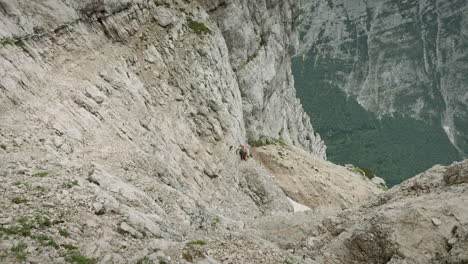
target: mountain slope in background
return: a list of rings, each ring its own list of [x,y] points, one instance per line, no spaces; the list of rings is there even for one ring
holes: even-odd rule
[[[391,182],[395,183],[429,167],[433,162],[446,164],[465,155],[468,149],[467,139],[468,95],[466,72],[468,68],[467,7],[466,1],[393,1],[389,0],[371,1],[358,0],[354,1],[304,1],[301,28],[302,56],[296,58],[293,67],[299,96],[312,118],[318,131],[322,133],[330,148],[329,153],[330,159],[339,162],[358,162],[375,170]],[[344,108],[350,111],[346,116],[326,107],[338,102],[347,102]],[[405,161],[401,155],[408,155],[410,167],[401,163],[402,170],[395,169],[394,159]],[[370,146],[352,144],[350,138],[361,138],[377,148],[373,151]],[[351,147],[359,157],[346,161],[349,152],[344,154],[341,149]],[[388,165],[379,163],[375,155]]]

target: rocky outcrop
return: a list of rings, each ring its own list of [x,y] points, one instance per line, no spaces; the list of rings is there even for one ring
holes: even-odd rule
[[[436,124],[443,128],[453,144],[463,153],[468,151],[467,136],[467,113],[468,97],[466,87],[467,80],[464,73],[467,69],[466,35],[467,31],[467,1],[399,1],[381,0],[377,1],[355,0],[351,1],[335,0],[308,0],[303,2],[301,33],[304,55],[312,58],[319,71],[318,78],[323,78],[323,82],[332,84],[342,89],[347,95],[357,99],[362,106],[380,116],[387,115],[401,115]]]
[[[468,196],[466,192],[468,160],[447,167],[437,166],[391,189],[368,204],[358,208],[350,209],[339,212],[328,209],[321,208],[294,215],[285,214],[274,217],[264,217],[253,223],[253,227],[263,231],[263,237],[308,259],[309,263],[327,263],[331,261],[335,263],[465,263],[468,259],[465,248],[468,242],[467,229],[468,212],[463,205],[467,202]]]
[[[294,145],[298,145],[320,156],[325,157],[325,147],[321,140],[319,135],[312,131],[310,120],[296,97],[291,71],[290,56],[294,55],[298,47],[298,43],[295,19],[299,10],[295,1],[255,1],[241,0],[228,3],[221,1],[206,1],[205,5],[209,11],[210,16],[216,20],[225,39],[229,51],[229,58],[237,79],[242,97],[244,118],[248,140],[257,140],[264,137],[277,138],[283,138]]]
[[[324,207],[334,207],[342,209],[350,208],[367,202],[374,196],[382,192],[386,188],[383,179],[383,186],[378,182],[371,181],[366,176],[361,174],[356,170],[351,170],[324,160],[316,156],[310,155],[298,149],[288,148],[284,148],[273,145],[268,145],[259,148],[255,148],[253,152],[255,159],[261,163],[270,173],[274,178],[275,183],[283,190],[286,195],[294,201],[311,208]]]

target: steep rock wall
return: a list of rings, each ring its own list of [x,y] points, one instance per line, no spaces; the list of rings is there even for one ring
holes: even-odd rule
[[[352,96],[365,108],[379,115],[403,115],[440,125],[460,152],[466,152],[468,148],[466,130],[468,95],[466,74],[467,64],[468,5],[466,1],[425,1],[404,1],[382,0],[377,1],[357,0],[347,1],[337,0],[329,1],[302,1],[301,40],[304,45],[303,49],[313,51],[316,63],[326,64],[330,75],[323,77],[325,81],[336,85],[345,91],[347,95]]]
[[[289,144],[298,146],[325,158],[325,148],[319,136],[315,134],[295,95],[289,68],[289,57],[295,45],[294,31],[289,20],[295,6],[288,2],[261,2],[254,6],[249,2],[200,3],[196,1],[53,1],[42,2],[0,1],[0,35],[3,43],[0,49],[0,134],[1,175],[7,177],[4,187],[21,180],[32,181],[37,176],[50,176],[36,182],[41,188],[45,186],[59,192],[64,188],[59,181],[79,183],[80,187],[57,195],[50,203],[64,203],[53,214],[58,215],[60,210],[82,205],[102,204],[104,211],[117,213],[113,219],[121,219],[155,236],[177,236],[185,232],[203,230],[219,222],[242,227],[242,219],[270,212],[293,210],[282,190],[271,181],[271,176],[261,167],[240,163],[233,151],[238,144],[264,136],[274,138],[283,137]],[[248,59],[252,54],[256,41],[264,45],[257,59]],[[70,222],[79,223],[87,218],[86,214],[76,213]],[[20,195],[29,196],[31,190],[21,187],[16,189]],[[236,37],[234,33],[242,23],[250,25]],[[26,206],[22,212],[34,214],[35,206]],[[275,31],[268,39],[261,41],[264,32]],[[257,21],[252,8],[261,14],[263,20]],[[84,198],[76,203],[74,196]]]

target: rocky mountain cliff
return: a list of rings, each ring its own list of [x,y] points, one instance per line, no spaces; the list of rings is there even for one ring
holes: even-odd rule
[[[28,2],[0,0],[0,184],[0,263],[304,263],[325,262],[315,255],[314,237],[321,235],[323,244],[340,245],[339,230],[352,225],[342,216],[379,197],[384,186],[360,174],[326,161],[324,145],[295,96],[290,66],[290,57],[298,47],[295,21],[298,6],[293,0],[261,1],[157,1],[149,0],[127,1],[79,1],[57,0]],[[455,210],[440,211],[435,205],[434,214],[454,214],[458,222],[453,249],[464,248],[467,217]],[[239,143],[255,142],[254,158],[244,163],[233,152]],[[450,168],[455,190],[466,189],[465,164]],[[438,242],[432,249],[445,257],[452,254],[462,261],[467,260],[462,253],[450,252]],[[449,190],[442,188],[427,189],[440,199],[446,197]],[[281,234],[301,230],[302,234],[281,241]],[[463,205],[467,194],[460,191],[455,198]],[[365,222],[365,214],[359,214],[358,222]],[[353,258],[356,262],[367,263],[361,259]],[[392,250],[386,257],[397,254]]]
[[[447,1],[429,0],[406,1],[380,0],[376,1],[358,0],[349,1],[337,0],[327,1],[303,1],[303,16],[301,28],[301,40],[305,50],[314,49],[317,63],[326,61],[334,72],[330,75],[336,78],[328,80],[337,84],[348,96],[352,96],[366,109],[380,116],[398,114],[439,124],[444,130],[453,144],[463,153],[468,152],[468,123],[468,90],[466,86],[468,80],[465,73],[468,68],[467,60],[468,56],[468,5],[466,1],[453,0]]]
[[[349,1],[310,1],[302,1],[300,36],[302,45],[300,55],[294,61],[294,69],[298,93],[316,128],[323,136],[330,150],[328,154],[332,161],[343,163],[357,163],[375,170],[393,184],[425,170],[435,163],[448,164],[465,156],[468,150],[467,140],[468,94],[466,74],[467,66],[468,5],[466,1],[396,1],[390,0],[368,1],[363,0]],[[354,159],[348,159],[349,154],[346,150],[354,149],[358,153]],[[327,105],[335,105],[334,109],[328,109]],[[351,143],[361,141],[358,145]]]

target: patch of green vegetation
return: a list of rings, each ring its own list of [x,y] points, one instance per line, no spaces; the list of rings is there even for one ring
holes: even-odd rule
[[[14,253],[14,254],[17,260],[23,261],[26,260],[27,254],[27,252],[25,252],[26,247],[27,249],[27,244],[26,244],[22,242],[20,243],[19,243],[10,250]]]
[[[77,247],[70,244],[61,244],[62,247],[68,250],[76,250],[77,248]]]
[[[166,261],[161,259],[160,261],[159,259],[159,264],[168,264],[168,262],[166,262]]]
[[[155,5],[158,6],[163,6],[167,8],[170,8],[171,7],[169,3],[165,2],[161,3],[156,2]]]
[[[15,181],[13,184],[13,185],[18,186],[22,184],[22,182],[20,181]]]
[[[29,236],[31,233],[31,228],[27,226],[18,226],[6,227],[0,226],[0,232],[3,233],[10,235],[15,235],[19,234],[25,236]]]
[[[254,147],[260,147],[268,145],[269,144],[265,141],[259,140],[252,140],[254,141],[249,141],[249,145],[253,146]]]
[[[7,39],[6,41],[5,39],[2,43],[2,44],[4,47],[8,45],[14,46],[15,45],[15,41],[12,39]]]
[[[183,252],[182,255],[183,259],[184,259],[189,262],[193,262],[193,258],[191,254],[186,252]]]
[[[74,181],[71,181],[65,184],[65,188],[69,189],[75,186],[79,185],[77,180],[72,180]]]
[[[37,228],[41,228],[42,229],[48,227],[49,227],[53,224],[52,223],[48,217],[41,215],[36,215],[32,221],[34,223]]]
[[[19,47],[24,47],[25,44],[24,43],[22,40],[19,40],[15,42],[15,45]]]
[[[154,262],[146,256],[142,258],[137,261],[136,264],[153,264]]]
[[[28,200],[22,197],[16,196],[14,197],[12,197],[11,200],[13,203],[18,204],[24,203],[28,202]]]
[[[42,193],[45,193],[49,191],[50,190],[46,187],[41,186],[37,186],[33,188],[35,189],[33,190],[38,191]]]
[[[249,145],[253,146],[254,147],[260,147],[268,145],[278,145],[282,147],[287,147],[287,145],[284,140],[283,138],[276,139],[266,138],[265,138],[257,140],[249,141]]]
[[[83,264],[95,264],[97,263],[97,259],[87,257],[82,255],[81,254],[79,251],[75,250],[69,250],[65,258],[66,261],[70,263]]]
[[[202,23],[200,22],[190,20],[188,24],[189,28],[191,28],[195,33],[199,35],[210,34],[212,33],[212,31]]]
[[[41,178],[45,177],[50,173],[46,171],[42,171],[44,172],[38,172],[32,175],[33,177],[37,177]]]
[[[43,229],[52,225],[52,222],[45,216],[38,215],[33,218],[24,217],[20,217],[17,219],[18,225],[16,225],[8,227],[0,227],[0,232],[10,235],[14,235],[31,236],[31,231],[34,229]]]
[[[202,246],[207,244],[208,243],[202,240],[195,240],[197,241],[192,241],[185,244],[189,246],[196,245],[200,245]]]
[[[0,227],[0,231],[7,234],[12,235],[16,235],[18,234],[24,236],[29,236],[31,233],[31,229],[33,228],[28,222],[28,218],[24,217],[21,217],[17,219],[20,224],[19,226],[4,227]]]
[[[32,238],[39,242],[41,245],[45,246],[49,246],[54,248],[57,249],[59,248],[59,246],[54,239],[48,236],[44,235],[40,234],[42,235],[33,235]]]
[[[62,236],[67,238],[70,237],[71,234],[66,230],[64,229],[59,229],[59,234]]]
[[[7,146],[4,144],[0,144],[0,148],[1,148],[6,151],[7,150]]]
[[[278,145],[282,147],[287,147],[287,145],[284,140],[283,138],[278,138],[280,139],[273,139],[273,144]]]
[[[365,176],[369,179],[371,179],[375,177],[375,173],[370,169],[366,168],[359,168],[364,172],[364,176]]]
[[[8,45],[22,47],[24,47],[25,44],[24,44],[23,40],[17,40],[11,39],[7,39],[2,42],[2,46],[4,47]]]

